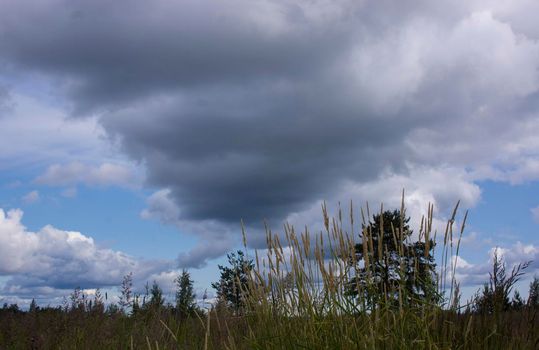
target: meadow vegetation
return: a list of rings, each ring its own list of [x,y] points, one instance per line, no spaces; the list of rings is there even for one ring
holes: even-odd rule
[[[167,303],[159,286],[155,282],[141,295],[133,294],[132,275],[124,276],[119,304],[107,303],[99,290],[90,298],[77,288],[61,307],[38,307],[34,302],[28,311],[22,311],[15,305],[5,305],[0,311],[0,349],[277,349],[539,349],[539,278],[532,280],[527,299],[512,290],[524,273],[530,262],[508,267],[496,253],[489,279],[470,301],[460,300],[460,287],[454,275],[467,215],[463,216],[460,226],[455,228],[458,203],[443,232],[433,230],[433,206],[414,233],[410,227],[403,202],[399,209],[371,214],[368,207],[356,217],[351,203],[346,213],[339,209],[335,217],[330,217],[324,205],[322,209],[324,227],[321,232],[298,231],[288,223],[279,235],[266,229],[267,248],[263,251],[239,251],[228,255],[229,266],[219,266],[221,277],[212,286],[216,289],[217,301],[196,303],[191,276],[186,270],[178,276],[175,303]]]

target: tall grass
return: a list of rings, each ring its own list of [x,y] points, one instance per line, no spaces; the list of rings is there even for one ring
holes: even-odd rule
[[[455,275],[461,240],[465,227],[467,212],[463,216],[460,226],[456,228],[457,203],[441,235],[433,229],[433,206],[429,205],[427,215],[422,218],[416,240],[426,246],[425,255],[429,252],[429,245],[435,245],[442,262],[435,277],[434,287],[437,298],[421,298],[412,303],[406,301],[418,296],[410,294],[403,277],[393,290],[383,292],[381,297],[372,298],[373,293],[381,292],[374,278],[359,283],[355,278],[358,293],[353,296],[349,294],[351,277],[358,275],[360,266],[365,267],[369,274],[369,259],[378,256],[382,261],[388,253],[382,245],[382,239],[375,240],[368,221],[371,216],[368,207],[366,211],[360,210],[360,220],[356,220],[352,204],[346,214],[339,208],[335,217],[330,217],[324,204],[322,208],[324,227],[321,232],[312,233],[306,228],[299,232],[291,225],[285,225],[283,236],[266,229],[267,247],[265,254],[255,253],[255,266],[249,286],[245,290],[246,310],[242,316],[247,332],[239,339],[232,337],[228,345],[230,349],[248,348],[371,349],[455,349],[478,349],[539,348],[538,324],[534,310],[525,310],[518,314],[507,312],[484,315],[460,311],[459,288]],[[403,198],[401,204],[400,227],[392,227],[392,233],[403,272],[402,261],[412,261],[417,268],[422,257],[414,256],[414,250],[404,249],[405,211]],[[362,241],[364,262],[356,261],[356,245]]]
[[[288,223],[279,234],[266,227],[267,249],[250,253],[256,267],[250,272],[248,284],[240,284],[243,303],[242,309],[232,309],[221,303],[209,306],[206,313],[180,317],[162,308],[143,310],[132,316],[82,313],[75,310],[70,313],[60,312],[16,314],[0,318],[0,349],[52,348],[75,349],[106,348],[187,349],[539,349],[539,319],[536,308],[529,307],[517,312],[478,313],[469,305],[461,305],[455,274],[467,213],[463,216],[461,225],[456,228],[457,204],[442,233],[433,228],[433,207],[429,204],[427,216],[423,217],[415,239],[425,244],[427,253],[434,246],[441,261],[433,285],[435,298],[420,298],[412,303],[407,301],[418,297],[408,293],[404,280],[376,297],[372,297],[378,288],[374,279],[367,279],[361,283],[356,278],[360,268],[369,266],[368,257],[383,259],[388,252],[374,239],[368,206],[355,213],[351,202],[346,214],[339,208],[334,218],[330,216],[324,204],[322,208],[323,227],[320,232],[310,232],[306,227],[299,231]],[[402,199],[400,224],[391,231],[396,244],[406,237],[404,198]],[[419,257],[399,243],[396,251],[403,260],[419,264]],[[356,245],[362,241],[364,261],[357,261]],[[355,283],[356,294],[350,294],[351,283]],[[245,247],[249,236],[243,231]]]

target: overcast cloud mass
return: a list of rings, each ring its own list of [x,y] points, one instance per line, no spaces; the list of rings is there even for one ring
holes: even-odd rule
[[[25,78],[50,79],[73,119],[97,118],[107,137],[120,144],[122,152],[146,168],[146,186],[157,189],[141,216],[161,220],[201,236],[201,245],[178,259],[183,266],[197,266],[229,250],[237,236],[240,218],[253,228],[265,219],[276,224],[288,218],[310,221],[319,214],[319,200],[384,200],[398,203],[401,188],[407,187],[410,205],[420,207],[430,200],[443,212],[461,198],[465,207],[476,205],[482,193],[475,182],[488,179],[516,183],[539,180],[539,23],[533,14],[539,13],[539,3],[532,0],[504,1],[338,1],[232,0],[224,2],[206,0],[156,1],[52,0],[2,0],[0,15],[0,74]],[[82,165],[54,166],[35,181],[56,185],[55,173],[70,173],[69,184],[100,182],[100,173],[89,174]],[[117,182],[129,177],[121,168],[109,168]],[[0,110],[9,98],[8,90],[0,89]],[[264,241],[254,236],[253,247]],[[208,239],[220,244],[207,245]]]

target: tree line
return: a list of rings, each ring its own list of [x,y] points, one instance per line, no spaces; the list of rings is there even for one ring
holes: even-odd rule
[[[410,217],[406,217],[399,210],[388,211],[372,216],[371,220],[362,227],[365,234],[363,240],[355,245],[353,254],[345,258],[349,272],[346,294],[351,299],[361,300],[363,304],[361,310],[368,312],[373,310],[382,303],[387,307],[405,306],[411,308],[426,304],[441,304],[445,299],[443,293],[437,287],[440,282],[434,257],[435,242],[431,238],[415,241],[411,239],[413,232],[409,226]],[[123,276],[118,303],[107,303],[108,296],[97,289],[92,299],[77,287],[64,302],[60,309],[67,311],[133,315],[149,311],[165,310],[181,317],[204,313],[197,301],[192,278],[189,272],[184,269],[174,281],[175,287],[174,303],[167,303],[163,295],[163,291],[156,281],[145,285],[145,292],[141,294],[133,292],[133,273]],[[466,312],[472,312],[485,314],[513,310],[521,310],[526,307],[539,308],[539,278],[535,277],[529,286],[528,297],[525,301],[518,291],[513,291],[515,285],[531,262],[524,262],[507,271],[505,262],[495,253],[489,280],[464,306],[459,306],[460,292],[458,284],[453,292],[452,305],[444,305],[456,310],[464,308]],[[248,259],[240,249],[239,251],[227,254],[228,266],[218,265],[221,277],[211,285],[216,292],[216,306],[228,309],[237,314],[243,311],[250,292],[255,286],[251,277],[255,265],[252,259]],[[1,312],[20,312],[18,305],[5,303]],[[37,312],[39,308],[34,298],[30,305],[29,312]],[[202,300],[208,299],[205,292]]]

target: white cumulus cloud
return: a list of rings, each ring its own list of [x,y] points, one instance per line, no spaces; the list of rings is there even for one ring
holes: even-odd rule
[[[29,231],[22,223],[23,212],[18,209],[6,211],[0,209],[0,275],[11,277],[0,292],[19,291],[29,288],[48,288],[52,290],[61,289],[71,289],[79,286],[86,288],[119,285],[124,275],[130,272],[134,272],[137,278],[143,280],[152,274],[168,269],[174,264],[169,261],[144,261],[133,257],[120,251],[99,247],[92,238],[79,232],[62,230],[48,225],[36,232]]]

